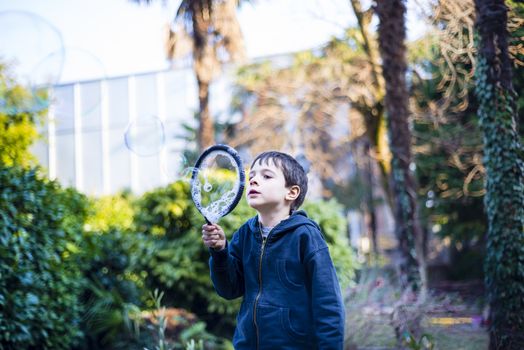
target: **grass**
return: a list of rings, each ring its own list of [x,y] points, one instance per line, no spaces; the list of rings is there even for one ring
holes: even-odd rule
[[[374,350],[397,349],[397,341],[393,324],[393,316],[395,312],[395,305],[399,305],[400,294],[397,288],[388,282],[387,277],[380,276],[376,271],[360,278],[360,282],[350,290],[346,300],[346,350]],[[428,334],[432,340],[433,350],[481,350],[488,349],[489,338],[486,327],[466,322],[471,316],[482,314],[482,301],[477,298],[466,301],[457,293],[432,291],[424,304],[417,307],[409,306],[409,312],[420,315],[421,334]],[[463,320],[464,323],[435,324],[435,318],[454,320]],[[431,347],[423,347],[419,341],[420,347],[415,349],[431,349]]]
[[[476,328],[469,325],[455,325],[451,326],[435,326],[427,328],[426,331],[434,337],[435,341],[435,349],[474,350],[481,350],[488,349],[489,337],[485,328]]]

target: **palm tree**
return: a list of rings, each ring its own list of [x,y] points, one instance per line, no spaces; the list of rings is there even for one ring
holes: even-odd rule
[[[405,32],[405,19],[406,8],[403,0],[376,0],[376,9],[379,19],[378,35],[380,52],[382,59],[382,68],[386,89],[385,100],[390,148],[392,153],[391,168],[391,178],[394,202],[395,231],[398,239],[401,256],[400,266],[401,276],[401,287],[413,291],[421,290],[425,292],[425,272],[421,246],[422,231],[419,222],[417,211],[416,184],[412,173],[411,136],[408,123],[409,118],[408,99],[409,98],[406,80],[407,65],[406,61]]]
[[[524,268],[524,152],[517,130],[517,119],[516,94],[512,85],[512,68],[508,52],[507,9],[504,0],[474,0],[477,14],[476,27],[479,34],[478,46],[478,61],[475,74],[476,84],[476,92],[479,102],[478,114],[484,141],[484,163],[487,174],[485,203],[488,221],[487,246],[487,254],[485,264],[485,282],[490,309],[490,349],[520,349],[524,348]]]
[[[179,56],[177,41],[182,41],[188,34],[191,39],[192,45],[193,66],[198,86],[199,109],[198,118],[199,122],[197,140],[199,152],[211,145],[215,142],[215,131],[211,112],[209,108],[209,89],[213,79],[219,73],[222,63],[227,61],[242,62],[245,58],[245,50],[240,25],[236,16],[236,9],[239,4],[239,0],[182,0],[177,10],[174,21],[182,21],[185,25],[181,31],[175,32],[170,28],[166,44],[167,51],[166,55],[169,60]],[[150,3],[154,0],[133,0],[137,2]]]
[[[353,101],[352,105],[362,113],[366,127],[366,133],[370,143],[365,145],[366,151],[369,156],[370,163],[374,153],[382,176],[382,186],[384,190],[388,204],[392,207],[393,205],[392,192],[390,188],[388,179],[390,175],[391,154],[387,140],[387,129],[385,121],[384,101],[385,89],[385,84],[380,63],[380,57],[376,38],[372,34],[370,29],[373,13],[373,6],[364,11],[361,0],[350,0],[351,5],[356,17],[360,34],[362,47],[367,57],[371,72],[370,76],[371,84],[366,87],[373,97],[371,101],[361,100],[367,102],[363,104]],[[367,186],[366,202],[369,218],[368,228],[371,238],[374,253],[378,254],[378,243],[375,207],[374,203],[373,186]],[[368,182],[371,183],[372,166],[369,162],[367,173]]]

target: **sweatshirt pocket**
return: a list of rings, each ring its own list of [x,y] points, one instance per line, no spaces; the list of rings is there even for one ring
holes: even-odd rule
[[[280,318],[282,327],[291,338],[297,341],[307,343],[309,339],[310,334],[306,330],[307,321],[302,317],[292,317],[290,309],[284,308],[280,308]]]
[[[304,284],[304,273],[302,264],[297,263],[293,263],[289,261],[280,258],[277,262],[277,271],[280,282],[285,286],[290,289],[296,290],[302,288]]]

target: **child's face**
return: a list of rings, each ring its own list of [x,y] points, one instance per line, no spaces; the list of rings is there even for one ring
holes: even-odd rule
[[[274,210],[283,206],[286,205],[286,197],[290,191],[285,185],[285,179],[282,171],[273,161],[269,160],[268,164],[258,161],[251,167],[249,175],[249,181],[247,189],[247,201],[250,206],[258,211]]]

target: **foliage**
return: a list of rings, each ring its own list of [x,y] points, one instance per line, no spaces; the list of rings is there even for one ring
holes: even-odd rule
[[[435,345],[433,337],[429,334],[425,333],[423,334],[422,334],[418,340],[412,335],[410,334],[405,334],[404,337],[404,342],[408,349],[415,350],[423,350],[427,349],[429,350],[433,350]]]
[[[83,256],[83,273],[87,281],[83,296],[87,308],[83,323],[90,342],[101,345],[114,343],[116,340],[133,337],[133,318],[141,305],[141,301],[145,293],[143,279],[137,267],[138,260],[142,252],[142,240],[131,232],[123,232],[115,229],[104,232],[86,232],[84,237]]]
[[[437,65],[440,53],[436,49],[433,37],[424,39],[429,43],[425,52],[412,55],[413,64],[416,68],[411,80],[413,97],[411,107],[414,112],[413,135],[413,147],[416,164],[416,174],[419,187],[418,196],[420,212],[426,237],[436,236],[449,241],[451,252],[452,275],[445,276],[451,278],[479,278],[483,274],[480,268],[484,250],[484,240],[486,229],[486,218],[478,214],[484,211],[483,200],[484,170],[482,164],[482,141],[476,114],[477,103],[475,97],[467,97],[468,102],[460,108],[454,108],[461,104],[464,97],[451,94],[450,90],[445,90],[440,84],[442,77],[441,67]],[[462,71],[472,68],[460,62]],[[424,42],[417,42],[418,47],[424,46]],[[478,268],[469,270],[468,265]],[[466,259],[466,255],[473,259]]]
[[[76,293],[69,296],[76,298],[76,318],[77,331],[82,330],[85,334],[84,342],[77,348],[140,348],[140,344],[149,344],[147,335],[136,330],[141,328],[138,315],[142,306],[153,307],[145,298],[146,288],[153,289],[156,285],[166,288],[167,301],[170,305],[189,309],[200,314],[201,319],[208,323],[214,332],[231,332],[235,322],[234,317],[238,310],[239,302],[225,301],[215,293],[209,278],[208,260],[209,254],[201,242],[199,228],[204,222],[191,201],[188,183],[177,182],[167,187],[155,190],[134,201],[127,196],[120,195],[91,199],[71,189],[62,190],[60,196],[55,196],[53,205],[41,205],[52,210],[57,206],[61,208],[61,227],[67,239],[66,249],[61,255],[68,258],[68,271],[75,271],[78,279]],[[341,207],[333,201],[323,207],[321,203],[306,206],[325,232],[342,284],[346,285],[354,275],[354,264],[347,246],[345,223],[340,213]],[[238,207],[220,222],[229,237],[247,219],[255,214],[243,198]],[[188,326],[179,339],[182,343],[197,339],[220,346],[221,341],[206,335],[204,322]]]
[[[81,300],[87,305],[82,324],[86,334],[86,348],[97,347],[128,348],[133,344],[139,348],[142,340],[138,336],[137,329],[139,321],[140,308],[146,295],[144,279],[146,275],[145,271],[140,270],[139,259],[143,254],[145,243],[142,235],[133,231],[133,222],[134,210],[131,199],[126,194],[87,199],[87,212],[82,231],[82,240],[79,244],[79,250],[78,263],[86,280]]]
[[[157,341],[158,345],[155,346],[155,350],[165,350],[170,349],[168,342],[166,340],[165,332],[167,325],[165,317],[165,307],[162,306],[161,302],[164,292],[159,292],[156,288],[155,291],[151,294],[151,298],[154,303],[155,308],[157,311],[155,315],[156,319],[156,333]]]
[[[229,302],[217,296],[210,281],[208,264],[209,254],[202,243],[200,229],[205,222],[195,207],[191,200],[189,184],[181,180],[166,187],[156,189],[143,195],[137,202],[135,222],[137,230],[144,233],[147,239],[146,251],[141,260],[142,268],[147,271],[147,285],[150,290],[158,289],[165,291],[165,305],[191,310],[201,319],[214,326],[213,330],[217,331],[225,327],[230,333],[233,328],[235,316],[239,306],[238,302]],[[229,237],[240,224],[250,215],[248,206],[243,199],[234,211],[220,221],[220,223]]]
[[[0,154],[0,159],[4,164],[11,165],[16,164],[27,167],[36,164],[36,159],[30,152],[29,147],[39,136],[35,125],[43,119],[43,110],[34,113],[31,103],[31,95],[29,91],[14,81],[9,75],[7,68],[0,63],[0,148],[2,151]]]
[[[462,255],[468,254],[481,255],[474,259],[479,267],[483,256],[487,223],[484,213],[484,187],[486,172],[482,161],[483,153],[482,136],[477,116],[478,100],[473,92],[473,68],[476,64],[474,55],[473,36],[474,5],[472,1],[440,1],[436,20],[440,40],[436,43],[433,34],[412,45],[412,107],[415,113],[414,132],[414,149],[416,153],[417,179],[420,185],[419,195],[422,216],[426,222],[426,230],[432,231],[442,237],[449,237],[457,258],[463,261]],[[524,20],[524,5],[509,0],[510,19],[514,24],[514,29],[510,29],[510,52],[514,53],[513,82],[516,92],[524,89],[524,66],[518,63],[518,57],[522,57],[522,26],[515,25]],[[522,109],[524,98],[521,93],[516,98],[519,121],[517,125],[522,124],[524,116]],[[524,129],[520,127],[520,138],[524,141]]]
[[[85,330],[86,336],[81,348],[86,349],[96,348],[127,349],[141,340],[138,337],[138,329],[140,321],[140,309],[135,303],[127,301],[128,295],[132,293],[136,288],[130,283],[121,283],[111,288],[94,279],[95,277],[91,276],[85,293],[88,297],[86,304],[86,311],[83,317],[83,326]],[[112,279],[110,275],[105,278],[105,283]],[[123,287],[127,287],[127,290],[123,290]]]
[[[479,108],[478,113],[484,138],[484,162],[487,174],[485,203],[488,221],[487,250],[485,269],[486,275],[485,279],[490,307],[490,320],[491,348],[517,349],[523,347],[524,315],[521,311],[524,307],[524,266],[522,262],[524,255],[524,149],[519,139],[516,128],[516,107],[515,94],[511,87],[511,68],[508,61],[507,52],[500,40],[498,22],[489,17],[490,12],[478,3],[480,19],[477,23],[480,31],[479,56],[475,75],[476,83],[475,90],[479,100]]]
[[[438,69],[428,62],[426,73],[432,74],[433,79],[425,79],[415,76],[413,80],[413,104],[416,114],[413,126],[414,132],[414,149],[416,164],[416,174],[419,187],[418,195],[420,211],[427,235],[433,234],[441,238],[449,239],[451,252],[451,262],[454,266],[451,278],[478,278],[482,276],[481,265],[484,249],[484,243],[486,228],[486,217],[478,214],[484,211],[483,199],[484,191],[484,169],[482,163],[482,141],[476,114],[477,103],[474,97],[468,98],[469,102],[463,110],[442,112],[435,106],[442,97],[442,92],[438,91],[437,84],[440,78]],[[449,95],[447,102],[458,105],[457,101],[451,102]],[[476,269],[468,269],[467,264],[476,267]],[[475,260],[465,259],[467,255]]]
[[[191,313],[185,317],[182,315],[175,315],[167,316],[166,307],[162,305],[162,300],[164,293],[156,290],[150,294],[150,298],[154,305],[153,319],[149,327],[154,332],[155,350],[165,350],[184,349],[189,350],[220,349],[227,350],[232,349],[232,345],[228,340],[220,339],[206,331],[206,323],[196,320]],[[176,332],[176,328],[182,328],[180,332]],[[168,329],[168,324],[174,329]],[[194,341],[198,338],[198,342]]]
[[[367,122],[374,125],[370,138],[375,141],[379,110],[376,96],[370,91],[371,69],[362,48],[361,40],[355,28],[349,28],[342,38],[332,40],[321,49],[301,52],[289,57],[288,62],[281,60],[268,61],[254,64],[240,68],[237,74],[236,96],[235,107],[241,111],[243,118],[235,127],[227,139],[231,146],[248,149],[253,155],[268,149],[279,149],[294,155],[301,153],[310,161],[311,171],[324,182],[346,185],[349,171],[347,163],[341,164],[340,159],[351,159],[351,147],[365,136]]]
[[[82,309],[79,300],[80,291],[82,286],[80,272],[73,258],[76,250],[72,243],[74,232],[70,229],[76,226],[75,222],[65,220],[68,210],[65,205],[68,194],[63,192],[57,183],[45,180],[38,176],[36,169],[23,169],[18,166],[8,167],[0,163],[0,307],[0,343],[7,348],[26,349],[32,348],[57,349],[68,349],[78,341],[82,335],[79,324]]]
[[[363,269],[359,273],[358,281],[349,291],[346,306],[347,311],[346,326],[347,341],[346,348],[352,349],[353,345],[364,348],[405,349],[430,349],[433,345],[433,349],[461,349],[474,350],[487,348],[488,336],[485,328],[467,324],[452,324],[442,325],[434,322],[435,318],[447,318],[453,320],[458,317],[468,317],[472,315],[479,315],[482,311],[482,306],[465,300],[457,293],[447,292],[443,294],[438,292],[430,293],[424,303],[414,303],[409,300],[402,300],[404,296],[398,285],[393,271],[386,269]],[[409,318],[421,318],[419,332],[404,327],[401,338],[399,343],[396,334],[398,325],[405,326]],[[401,318],[398,311],[402,311]]]
[[[91,213],[85,222],[87,231],[100,232],[106,232],[112,229],[115,229],[123,231],[128,231],[133,229],[134,209],[132,205],[133,198],[128,194],[124,193],[96,198],[91,198],[90,203]]]

